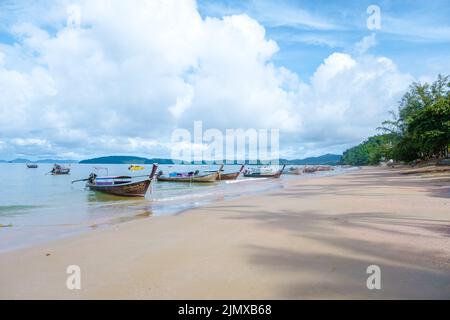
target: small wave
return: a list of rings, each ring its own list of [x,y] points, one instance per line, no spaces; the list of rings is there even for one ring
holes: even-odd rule
[[[171,201],[186,200],[200,198],[210,197],[218,194],[216,193],[197,193],[195,194],[190,194],[178,195],[169,197],[157,198],[156,198],[152,201],[159,202]]]
[[[232,184],[246,182],[257,181],[261,181],[269,179],[267,178],[248,178],[240,180],[225,181],[226,184]]]
[[[44,207],[40,205],[7,205],[5,206],[0,206],[0,215],[5,215],[19,213],[23,211],[26,211],[34,209]]]

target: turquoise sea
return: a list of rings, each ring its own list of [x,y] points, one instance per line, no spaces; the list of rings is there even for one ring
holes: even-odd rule
[[[216,200],[229,198],[281,188],[285,179],[302,178],[302,176],[283,175],[281,179],[249,179],[241,178],[235,181],[223,181],[210,184],[197,184],[162,182],[153,181],[150,189],[145,198],[122,198],[94,192],[86,189],[83,182],[71,184],[72,180],[85,178],[99,166],[108,169],[99,171],[100,175],[125,175],[141,175],[151,172],[151,165],[146,165],[144,171],[129,172],[127,164],[111,165],[71,164],[71,175],[52,176],[48,174],[53,164],[40,164],[37,169],[28,169],[25,164],[17,164],[1,163],[0,168],[0,180],[2,184],[0,195],[0,251],[6,251],[93,229],[112,225],[133,219],[155,218],[162,215],[173,214]],[[157,169],[166,172],[216,169],[218,166],[174,166],[162,165]],[[225,166],[225,172],[239,171],[239,166]],[[323,172],[316,175],[337,174],[344,170],[338,169],[331,172]]]

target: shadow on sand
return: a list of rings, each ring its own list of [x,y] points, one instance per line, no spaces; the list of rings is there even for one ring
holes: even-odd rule
[[[293,240],[288,246],[276,244],[272,246],[250,245],[244,247],[249,265],[271,274],[283,274],[293,281],[289,283],[280,283],[277,294],[281,298],[354,298],[396,299],[400,298],[419,299],[450,299],[450,261],[447,247],[450,243],[450,226],[448,220],[429,219],[397,214],[393,212],[356,212],[342,213],[338,211],[326,213],[301,208],[302,200],[314,195],[321,194],[336,196],[355,194],[355,189],[370,188],[374,192],[365,190],[364,196],[380,197],[375,188],[381,186],[418,187],[412,183],[387,173],[385,178],[377,174],[363,173],[352,175],[350,187],[337,184],[293,186],[284,191],[272,193],[266,197],[274,197],[281,195],[298,199],[300,204],[293,209],[274,210],[254,211],[262,206],[257,205],[208,207],[208,212],[219,211],[225,214],[223,219],[240,220],[249,220],[262,226],[269,236],[276,234],[286,235]],[[367,275],[366,270],[368,266],[374,264],[380,266],[382,274],[382,290],[368,290],[366,286]],[[318,250],[301,247],[312,243],[317,244]],[[432,188],[423,190],[435,196],[440,196]],[[419,243],[420,247],[415,247],[414,243]]]

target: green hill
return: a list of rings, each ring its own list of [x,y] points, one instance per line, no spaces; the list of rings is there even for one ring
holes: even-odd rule
[[[104,156],[106,157],[101,157],[90,159],[83,160],[78,163],[85,164],[151,164],[155,163],[162,164],[173,164],[173,161],[169,159],[165,159],[155,158],[150,159],[141,157],[129,156]]]
[[[280,159],[280,163],[284,164],[293,165],[336,165],[340,162],[342,157],[341,155],[331,154],[326,154],[321,156],[315,157],[310,157],[302,159],[288,160],[284,159]]]
[[[101,157],[90,159],[80,161],[81,164],[150,164],[154,163],[163,164],[174,164],[178,162],[170,159],[160,158],[152,158],[150,159],[142,157],[128,156],[104,156],[106,157]],[[318,157],[313,157],[302,159],[290,160],[284,159],[280,159],[280,164],[295,165],[320,165],[334,165],[338,164],[341,159],[341,155],[330,154],[326,154]],[[240,164],[245,162],[242,160],[240,161],[234,161],[234,164]],[[203,160],[201,164],[208,164]],[[245,163],[249,163],[246,160]]]

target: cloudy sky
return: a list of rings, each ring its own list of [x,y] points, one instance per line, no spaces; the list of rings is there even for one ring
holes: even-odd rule
[[[27,158],[68,158],[75,159],[114,154],[169,157],[171,133],[177,128],[192,129],[195,120],[202,120],[204,128],[280,129],[281,157],[300,158],[327,153],[339,153],[376,132],[375,128],[384,120],[412,81],[432,81],[439,73],[450,74],[450,4],[447,0],[411,1],[288,1],[282,0],[228,1],[152,0],[20,1],[0,0],[0,159]],[[381,30],[369,30],[366,23],[368,6],[374,4],[381,8]]]

